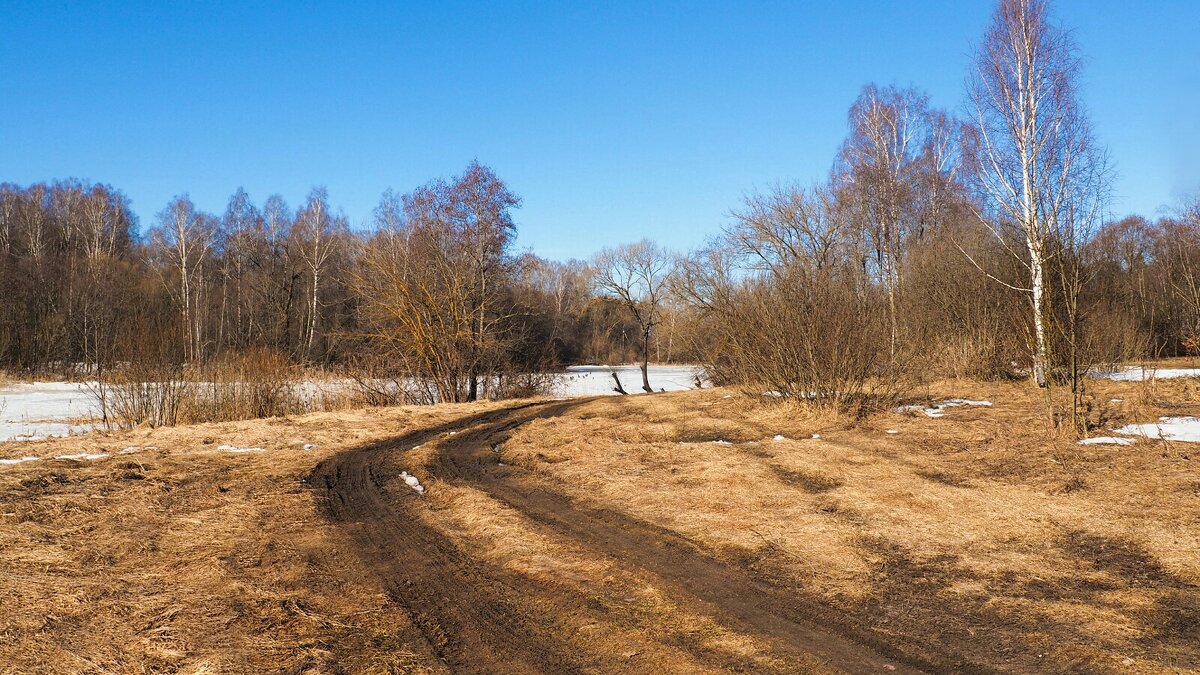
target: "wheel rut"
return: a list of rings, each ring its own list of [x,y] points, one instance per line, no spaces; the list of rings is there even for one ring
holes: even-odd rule
[[[987,670],[939,650],[936,645],[886,643],[853,618],[790,589],[777,587],[737,564],[722,561],[679,534],[624,514],[576,502],[543,480],[520,468],[499,466],[492,448],[505,440],[513,430],[533,420],[559,416],[581,400],[522,404],[465,418],[338,454],[315,467],[307,481],[319,492],[328,517],[347,526],[363,564],[381,580],[389,595],[409,613],[433,655],[452,672],[489,673],[638,671],[619,654],[581,654],[564,641],[554,612],[589,613],[587,600],[565,588],[549,586],[471,558],[412,511],[420,506],[417,496],[397,498],[382,487],[390,463],[416,445],[440,438],[437,455],[427,467],[435,479],[472,486],[588,551],[650,576],[676,606],[710,617],[727,628],[760,638],[790,671],[825,670],[848,672],[983,672]],[[711,667],[736,671],[754,670],[754,664],[688,644],[677,644]]]

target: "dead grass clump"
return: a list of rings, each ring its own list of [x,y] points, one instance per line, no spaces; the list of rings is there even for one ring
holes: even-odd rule
[[[814,471],[799,471],[791,470],[772,464],[770,466],[775,475],[784,483],[797,486],[809,493],[816,494],[830,491],[843,485],[842,480]]]
[[[932,468],[916,470],[915,474],[920,477],[942,485],[959,488],[967,488],[971,487],[971,483],[963,477],[951,474],[939,469]]]

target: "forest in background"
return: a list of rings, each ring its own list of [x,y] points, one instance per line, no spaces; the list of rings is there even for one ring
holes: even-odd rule
[[[1200,353],[1200,199],[1181,204],[1164,218],[1112,217],[1108,208],[1113,169],[1076,89],[1082,58],[1068,31],[1055,23],[1045,2],[1004,0],[976,50],[962,115],[935,108],[920,89],[868,84],[848,111],[848,133],[826,180],[814,185],[781,184],[749,195],[707,246],[677,253],[647,241],[618,245],[584,261],[553,262],[516,249],[514,212],[522,201],[491,168],[474,162],[459,175],[381,197],[369,228],[355,232],[321,187],[293,208],[275,194],[258,203],[239,188],[221,215],[202,212],[184,194],[170,201],[144,231],[119,188],[73,180],[0,189],[0,367],[15,371],[163,379],[228,363],[266,363],[429,382],[426,400],[458,401],[520,393],[498,383],[574,363],[691,362],[703,364],[714,382],[767,388],[788,397],[853,405],[933,377],[1029,377],[1042,386],[1069,385],[1082,406],[1081,374],[1097,364]]]

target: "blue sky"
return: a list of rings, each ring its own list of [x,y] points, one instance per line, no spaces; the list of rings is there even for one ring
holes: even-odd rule
[[[378,3],[0,2],[0,180],[23,183],[71,176],[113,184],[129,195],[145,228],[173,195],[187,191],[203,209],[219,212],[239,185],[259,203],[276,191],[294,205],[320,183],[356,226],[364,226],[385,187],[406,191],[432,177],[454,174],[474,158],[492,166],[525,201],[518,217],[520,246],[552,258],[586,257],[602,246],[649,236],[679,249],[695,245],[719,228],[747,191],[781,181],[810,183],[824,177],[846,129],[846,111],[863,83],[920,85],[939,106],[960,109],[970,47],[981,35],[993,5],[989,1],[826,2]],[[1058,0],[1055,12],[1074,32],[1088,59],[1084,96],[1119,171],[1114,212],[1154,215],[1200,187],[1200,3]]]

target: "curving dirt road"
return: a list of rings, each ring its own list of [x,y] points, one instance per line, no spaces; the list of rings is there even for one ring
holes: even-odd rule
[[[680,609],[711,618],[728,629],[756,637],[770,648],[774,670],[785,672],[976,672],[985,670],[931,644],[890,644],[871,631],[868,621],[832,609],[794,590],[774,585],[735,561],[722,560],[678,534],[623,514],[578,503],[526,470],[498,465],[492,450],[514,429],[532,420],[559,415],[580,401],[529,403],[480,414],[343,453],[316,466],[308,481],[320,494],[328,516],[348,528],[365,569],[380,578],[393,600],[404,607],[420,631],[419,642],[428,647],[427,659],[451,672],[503,673],[642,672],[661,668],[622,650],[583,649],[566,637],[581,621],[616,628],[622,620],[569,586],[544,583],[469,556],[447,536],[424,523],[417,510],[434,508],[434,500],[384,489],[397,473],[396,461],[415,446],[440,437],[439,452],[422,477],[473,486],[597,557],[609,559],[654,581],[654,586]],[[664,638],[671,648],[686,653],[691,663],[722,671],[761,671],[763,664],[677,636]]]

